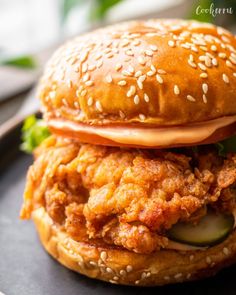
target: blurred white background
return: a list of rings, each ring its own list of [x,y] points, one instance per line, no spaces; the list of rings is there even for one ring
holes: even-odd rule
[[[164,17],[167,13],[169,17],[184,17],[188,4],[192,2],[191,0],[167,0],[163,1],[155,0],[124,0],[111,7],[107,12],[106,19],[102,18],[92,19],[89,16],[89,12],[95,4],[94,0],[80,1],[70,0],[68,5],[64,0],[0,0],[0,46],[1,54],[16,55],[31,52],[37,52],[44,48],[60,41],[65,38],[87,30],[91,27],[103,24],[117,22],[130,19],[138,18],[157,17],[163,13]],[[67,13],[68,7],[74,8]]]

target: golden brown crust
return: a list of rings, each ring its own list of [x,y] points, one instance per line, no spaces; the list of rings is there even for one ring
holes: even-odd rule
[[[233,264],[236,260],[236,232],[234,231],[225,241],[218,245],[205,250],[198,250],[185,252],[181,251],[167,250],[162,250],[152,254],[139,254],[116,248],[111,248],[94,245],[88,243],[76,242],[54,225],[43,207],[34,210],[32,216],[36,225],[42,243],[47,251],[58,261],[68,268],[92,278],[94,278],[118,284],[144,286],[154,286],[180,282],[194,280],[211,276],[227,265]]]
[[[171,20],[147,20],[149,21],[130,22],[106,28],[79,37],[69,42],[59,49],[50,60],[39,88],[39,95],[42,101],[46,119],[57,118],[66,119],[72,122],[79,122],[96,125],[135,123],[139,126],[153,126],[182,125],[193,122],[199,122],[236,114],[236,41],[233,35],[221,28],[206,24],[191,21]]]

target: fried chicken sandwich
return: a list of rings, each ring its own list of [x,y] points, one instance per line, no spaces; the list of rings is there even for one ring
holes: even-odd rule
[[[57,50],[47,65],[39,86],[39,94],[42,104],[43,118],[51,133],[34,152],[35,160],[28,172],[21,217],[34,219],[43,246],[54,258],[67,267],[84,275],[117,284],[151,286],[194,280],[213,275],[222,268],[236,262],[236,233],[235,229],[236,203],[236,144],[235,136],[236,130],[236,38],[222,27],[193,21],[171,20],[148,20],[114,25],[73,39]]]

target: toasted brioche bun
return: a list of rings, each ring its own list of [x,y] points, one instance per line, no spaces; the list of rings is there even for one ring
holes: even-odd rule
[[[139,254],[119,248],[98,245],[75,241],[69,237],[66,233],[61,231],[53,222],[43,207],[34,210],[32,216],[36,226],[42,243],[46,250],[57,260],[66,267],[89,277],[117,284],[144,286],[154,286],[194,280],[211,276],[218,272],[222,268],[236,262],[236,232],[234,231],[225,241],[218,245],[204,250],[185,251],[163,250],[157,252],[153,254]]]
[[[53,132],[61,133],[65,136],[71,136],[81,138],[89,142],[110,145],[122,145],[122,142],[96,134],[96,127],[100,126],[105,127],[116,128],[121,126],[129,128],[164,128],[181,127],[199,123],[205,124],[212,120],[236,115],[236,40],[234,36],[224,29],[208,24],[200,23],[193,21],[171,20],[149,20],[140,22],[133,21],[101,29],[74,39],[58,49],[49,62],[39,86],[39,93],[43,106],[44,116]],[[223,139],[217,135],[230,133],[222,130],[213,136],[211,132],[198,142],[206,144],[208,137],[213,137],[215,141]],[[75,128],[62,127],[63,122],[73,123]],[[189,134],[188,145],[197,141],[190,142],[193,135]],[[89,128],[89,133],[80,127],[85,125]],[[96,138],[91,140],[85,138],[92,135]],[[144,146],[140,140],[135,146]],[[174,146],[167,141],[166,146]],[[186,142],[179,142],[181,146]],[[159,147],[158,143],[153,147]]]

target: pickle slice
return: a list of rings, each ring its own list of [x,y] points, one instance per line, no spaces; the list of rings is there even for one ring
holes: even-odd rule
[[[191,223],[186,223],[180,222],[176,224],[168,231],[168,235],[169,239],[186,244],[196,246],[210,246],[215,245],[223,241],[230,233],[233,229],[234,225],[234,215],[228,215],[220,214],[210,211],[195,225]]]

